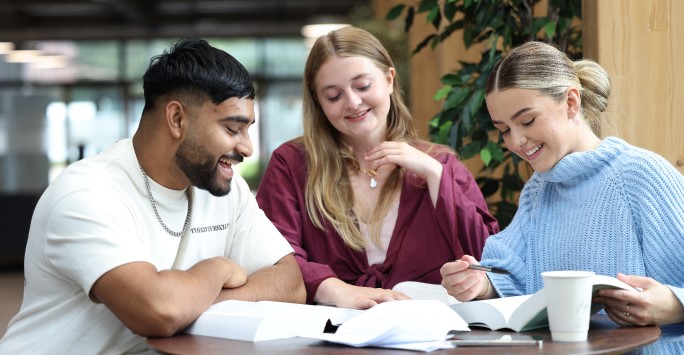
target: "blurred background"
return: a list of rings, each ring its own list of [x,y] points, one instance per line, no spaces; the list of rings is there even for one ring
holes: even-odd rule
[[[20,268],[31,215],[37,199],[50,182],[71,162],[96,154],[119,139],[132,136],[137,127],[144,104],[141,78],[152,56],[160,53],[179,38],[187,36],[201,37],[237,58],[252,73],[257,89],[257,124],[252,126],[251,136],[255,147],[254,155],[237,167],[255,190],[271,151],[283,142],[301,134],[301,80],[309,46],[312,40],[341,24],[376,22],[372,2],[355,0],[238,0],[207,1],[199,0],[23,0],[19,1],[0,1],[0,207],[0,221],[5,241],[0,256],[0,268]]]

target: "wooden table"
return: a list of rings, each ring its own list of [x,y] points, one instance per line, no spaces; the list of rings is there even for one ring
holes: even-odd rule
[[[570,343],[553,342],[548,328],[525,332],[520,334],[539,336],[543,339],[543,347],[467,347],[435,351],[428,354],[578,354],[602,354],[627,352],[656,341],[660,335],[660,330],[657,326],[641,327],[620,327],[604,315],[594,315],[592,319],[587,341]],[[392,349],[372,348],[357,348],[334,344],[318,340],[305,338],[294,338],[256,342],[248,342],[185,334],[180,334],[169,338],[148,338],[147,343],[153,349],[166,354],[201,354],[205,355],[218,354],[331,354],[349,355],[356,354],[420,354],[416,352]],[[492,335],[519,334],[509,331],[493,331],[472,327],[474,333]]]

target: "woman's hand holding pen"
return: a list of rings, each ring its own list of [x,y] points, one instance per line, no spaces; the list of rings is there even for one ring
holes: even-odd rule
[[[472,264],[478,264],[478,262],[473,256],[465,255],[459,260],[444,264],[440,270],[442,277],[442,284],[453,297],[462,302],[468,301],[476,298],[480,299],[495,298],[496,294],[490,284],[490,282],[484,271],[476,270],[468,267]]]

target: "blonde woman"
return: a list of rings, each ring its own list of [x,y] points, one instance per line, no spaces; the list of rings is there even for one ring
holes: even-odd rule
[[[500,130],[507,148],[529,163],[535,172],[522,190],[518,210],[512,222],[506,229],[487,240],[481,262],[489,266],[506,268],[512,274],[500,275],[467,269],[477,259],[467,255],[462,260],[445,264],[443,285],[460,301],[534,293],[543,287],[541,272],[553,270],[591,270],[598,274],[615,276],[643,292],[603,289],[593,301],[604,304],[607,315],[620,325],[631,326],[657,324],[663,331],[662,340],[640,350],[641,353],[664,354],[684,354],[684,341],[670,341],[668,334],[682,335],[684,315],[684,177],[666,160],[657,154],[634,146],[616,137],[605,137],[606,120],[605,113],[611,86],[608,74],[599,64],[589,60],[573,61],[555,47],[541,42],[529,42],[510,51],[495,65],[487,83],[486,102],[493,124]]]
[[[445,263],[459,258],[464,254],[480,255],[486,237],[498,231],[497,221],[489,214],[484,198],[471,174],[448,147],[417,139],[411,115],[403,102],[395,69],[389,56],[380,42],[367,31],[353,27],[344,27],[318,39],[310,52],[304,73],[304,136],[284,144],[274,151],[258,191],[257,200],[262,209],[292,245],[305,281],[308,302],[364,309],[382,302],[408,297],[390,289],[398,282],[413,280],[437,284],[441,282],[440,268]]]

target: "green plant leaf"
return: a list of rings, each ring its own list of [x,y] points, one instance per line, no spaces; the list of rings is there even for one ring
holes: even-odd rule
[[[530,33],[535,34],[543,28],[549,23],[552,22],[546,17],[538,17],[540,18],[535,18],[532,23],[532,27],[531,31],[526,31],[526,33]]]
[[[390,21],[394,20],[400,16],[406,6],[405,4],[400,4],[392,7],[388,12],[385,18],[386,20]]]
[[[462,79],[458,76],[454,74],[445,74],[440,80],[442,84],[447,85],[454,86],[458,86],[462,84],[463,83]]]
[[[452,147],[456,147],[461,145],[461,132],[460,125],[458,124],[454,124],[451,126],[451,130],[448,141],[448,145]]]
[[[448,95],[452,88],[452,86],[450,85],[445,85],[437,91],[437,92],[433,98],[436,101],[438,101],[444,98]]]
[[[431,43],[431,49],[437,48],[436,47],[440,42],[439,37],[436,35],[432,38]]]
[[[418,13],[427,12],[432,10],[433,8],[438,6],[438,0],[422,0],[419,5],[418,8]]]
[[[439,28],[441,21],[441,12],[439,8],[440,7],[435,7],[430,10],[430,11],[427,17],[427,21],[431,23],[435,29],[439,29]]]
[[[469,101],[469,107],[471,115],[473,115],[480,110],[484,101],[485,97],[485,91],[481,89],[479,89],[474,92]]]
[[[462,158],[464,159],[468,159],[474,156],[479,153],[480,147],[480,146],[479,142],[469,142],[469,143],[462,146],[459,151]]]
[[[409,7],[405,20],[405,22],[404,31],[408,33],[413,23],[415,12],[415,8],[413,7]]]
[[[447,121],[439,127],[438,133],[438,137],[437,141],[442,144],[448,144],[451,132],[451,130],[453,123],[452,121]]]
[[[440,36],[440,41],[443,41],[450,36],[453,32],[462,28],[465,22],[463,20],[459,20],[451,23],[445,28],[443,30],[441,34],[440,32],[439,38]]]
[[[517,210],[517,205],[513,203],[504,200],[496,203],[492,206],[495,211],[494,215],[499,223],[499,228],[503,229],[510,224]]]
[[[412,53],[414,54],[418,52],[424,48],[432,39],[436,37],[436,36],[434,33],[429,35],[420,42],[416,47]]]
[[[455,0],[449,0],[445,2],[443,9],[444,15],[447,20],[451,22],[454,18],[457,11],[457,6]]]
[[[518,174],[505,174],[502,178],[502,182],[508,187],[512,190],[517,191],[521,190],[523,186],[523,184],[522,180]]]
[[[479,128],[475,129],[474,129],[470,136],[473,141],[479,141],[482,146],[486,145],[486,144],[488,140],[488,133],[486,130]]]
[[[474,121],[469,108],[469,105],[465,105],[462,107],[461,116],[460,118],[463,123],[464,127],[468,132],[472,132],[474,127],[473,126]]]
[[[480,150],[480,157],[483,162],[485,166],[488,166],[492,159],[492,156],[489,150],[488,151],[488,147],[485,147]]]
[[[476,181],[484,197],[486,198],[493,195],[498,191],[500,183],[498,179],[491,178],[485,177],[477,177]]]
[[[503,162],[504,160],[504,154],[503,150],[500,145],[494,142],[490,141],[488,141],[486,146],[491,155],[491,158],[495,161],[499,162]]]
[[[467,96],[469,92],[468,88],[464,87],[459,87],[456,91],[452,91],[446,100],[443,107],[443,111],[445,111],[455,107],[463,102]]]
[[[556,30],[556,23],[551,21],[545,25],[544,29],[545,35],[546,33],[547,38],[553,38],[554,35]]]
[[[470,47],[473,43],[474,38],[476,37],[478,33],[471,27],[464,27],[464,35],[463,33],[464,43],[466,48],[470,48]]]
[[[439,127],[439,115],[437,115],[430,120],[428,125],[430,130],[433,131],[431,130],[435,129]]]

